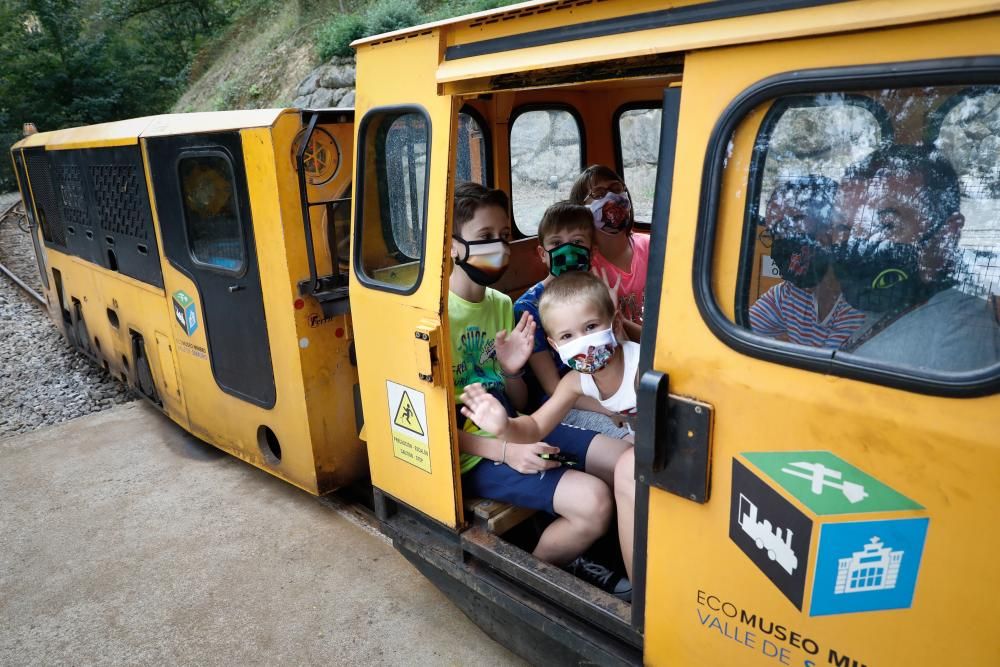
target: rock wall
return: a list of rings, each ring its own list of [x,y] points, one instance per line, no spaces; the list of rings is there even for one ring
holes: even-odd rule
[[[335,58],[315,69],[299,84],[292,106],[302,108],[354,107],[356,71],[354,58]]]

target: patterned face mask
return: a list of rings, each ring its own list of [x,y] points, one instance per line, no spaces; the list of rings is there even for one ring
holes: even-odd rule
[[[620,194],[609,191],[602,197],[586,205],[592,212],[596,228],[601,232],[612,235],[628,231],[632,225],[631,204],[627,193]]]
[[[590,271],[590,249],[568,241],[547,251],[549,259],[549,271],[552,275],[557,277],[568,271]]]
[[[453,238],[465,246],[465,256],[456,258],[454,263],[463,269],[470,278],[479,285],[488,286],[498,281],[504,274],[508,265],[510,254],[509,243],[501,239],[490,239],[478,241],[467,241],[454,234]]]
[[[568,367],[581,373],[592,374],[604,368],[608,363],[618,344],[611,327],[605,330],[596,332],[577,338],[559,346],[557,350],[561,359]]]

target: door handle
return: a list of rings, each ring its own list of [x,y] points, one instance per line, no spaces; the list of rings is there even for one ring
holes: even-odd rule
[[[437,322],[424,320],[419,323],[414,332],[415,348],[415,364],[418,376],[420,380],[436,385],[443,385],[440,367],[440,329]]]
[[[651,370],[642,375],[637,395],[637,404],[639,419],[635,443],[636,477],[639,483],[656,487],[698,503],[707,503],[710,493],[710,482],[713,409],[711,405],[698,400],[669,393],[669,376],[663,373]]]
[[[234,285],[230,285],[227,290],[231,293],[233,293],[244,290],[246,285],[242,285],[236,284]]]

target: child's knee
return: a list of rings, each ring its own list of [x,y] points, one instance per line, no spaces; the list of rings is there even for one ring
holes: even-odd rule
[[[630,448],[623,453],[616,463],[614,471],[614,475],[615,495],[616,499],[620,504],[623,500],[630,501],[634,501],[635,489],[635,465],[634,450]]]
[[[614,509],[614,499],[610,488],[600,479],[589,474],[578,473],[571,475],[567,474],[556,493],[556,512],[579,526],[586,526],[588,530],[601,535],[608,528]]]
[[[595,477],[589,476],[588,488],[579,507],[579,513],[581,518],[593,526],[596,533],[603,534],[609,526],[614,509],[614,499],[610,488],[601,480]]]

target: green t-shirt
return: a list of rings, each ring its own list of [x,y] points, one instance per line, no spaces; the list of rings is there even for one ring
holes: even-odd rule
[[[484,299],[477,303],[470,302],[449,291],[448,311],[455,397],[455,402],[459,404],[459,396],[466,385],[478,382],[488,389],[495,388],[504,389],[504,382],[495,353],[495,338],[498,331],[513,329],[513,306],[510,297],[496,290],[487,287]],[[466,472],[482,461],[481,457],[463,453],[460,458],[462,474]],[[493,435],[473,427],[469,421],[469,432],[479,435]]]

